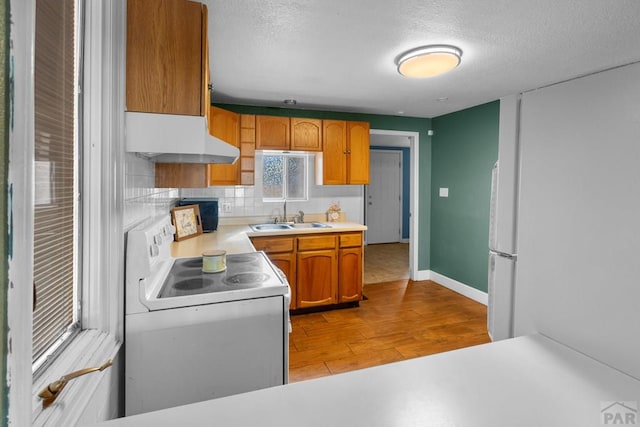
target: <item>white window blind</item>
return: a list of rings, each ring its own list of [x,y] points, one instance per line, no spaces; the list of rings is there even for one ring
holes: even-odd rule
[[[35,64],[35,141],[34,254],[34,273],[33,358],[34,362],[77,326],[76,282],[78,275],[78,216],[80,211],[77,205],[79,156],[77,138],[77,122],[78,110],[76,98],[76,13],[75,0],[36,0]]]

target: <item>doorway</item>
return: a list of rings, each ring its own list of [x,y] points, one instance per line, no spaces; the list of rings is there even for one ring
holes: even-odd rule
[[[370,182],[365,191],[365,214],[367,227],[366,236],[366,244],[395,243],[400,242],[402,227],[402,151],[386,151],[372,149],[370,153]]]
[[[373,152],[379,146],[381,151],[392,148],[405,151],[403,159],[405,173],[408,169],[408,191],[400,191],[406,203],[408,198],[408,205],[400,215],[405,224],[404,229],[408,231],[408,236],[396,238],[396,242],[401,240],[405,242],[408,240],[408,256],[409,278],[417,281],[418,273],[418,253],[417,240],[419,224],[418,225],[419,187],[418,173],[419,157],[419,133],[411,131],[401,131],[370,129],[370,144]],[[365,189],[365,204],[364,208],[366,213],[368,200],[369,185]],[[393,207],[397,206],[400,213],[400,202],[396,199]],[[365,216],[365,223],[371,229],[369,218]],[[375,172],[369,173],[372,179]],[[368,235],[366,245],[369,245]]]

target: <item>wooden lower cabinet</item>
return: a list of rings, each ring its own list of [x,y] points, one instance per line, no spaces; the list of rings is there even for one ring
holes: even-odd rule
[[[363,255],[361,246],[349,248],[339,249],[339,273],[338,296],[338,303],[350,302],[355,301],[360,301],[362,297]]]
[[[290,309],[297,309],[297,297],[296,286],[291,284],[295,284],[296,272],[296,257],[295,253],[291,252],[289,253],[282,253],[268,254],[269,259],[285,274],[290,285],[291,291],[291,298]]]
[[[338,267],[338,263],[335,249],[326,249],[321,250],[298,252],[297,257],[297,308],[302,308],[333,304],[337,304]]]
[[[296,268],[295,237],[256,237],[251,239],[255,249],[264,251],[273,264],[277,266],[286,276],[291,289],[291,298],[290,309],[296,309]]]
[[[292,296],[290,307],[293,310],[312,307],[327,306],[343,303],[359,302],[362,298],[363,262],[363,232],[345,232],[343,233],[325,233],[279,236],[251,237],[255,249],[264,251],[273,263],[284,272],[290,284]]]

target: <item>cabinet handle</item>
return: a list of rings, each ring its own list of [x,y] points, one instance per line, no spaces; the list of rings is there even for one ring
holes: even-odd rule
[[[67,374],[62,377],[58,380],[51,383],[44,388],[38,395],[42,399],[43,409],[45,409],[52,404],[69,380],[85,375],[92,372],[102,371],[112,365],[112,360],[108,360],[106,363],[98,367],[87,368]]]

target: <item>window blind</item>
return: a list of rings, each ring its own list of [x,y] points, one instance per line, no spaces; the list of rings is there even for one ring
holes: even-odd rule
[[[76,281],[78,274],[77,264],[78,220],[77,192],[78,184],[78,165],[76,81],[76,37],[75,0],[36,0],[35,64],[35,150],[34,157],[35,185],[34,208],[34,287],[35,293],[33,319],[33,361],[37,359],[73,327],[79,317],[74,313]]]

